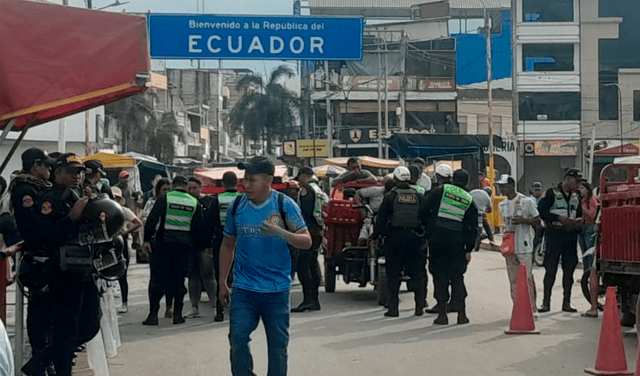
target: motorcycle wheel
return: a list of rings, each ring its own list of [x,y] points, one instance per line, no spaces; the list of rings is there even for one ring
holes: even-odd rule
[[[388,289],[387,284],[388,286],[387,280],[388,281],[386,274],[386,269],[384,265],[377,265],[378,277],[376,287],[377,297],[377,301],[379,305],[383,305],[387,304],[388,296]]]
[[[588,270],[583,273],[581,280],[581,289],[584,296],[588,303],[591,303],[590,284],[590,276],[591,274],[589,270]],[[604,311],[604,299],[606,290],[602,284],[599,284],[598,299],[597,307],[599,311]]]
[[[325,258],[324,263],[325,270],[324,279],[325,283],[324,284],[325,292],[330,293],[335,292],[336,280],[336,276],[335,265],[333,259]]]

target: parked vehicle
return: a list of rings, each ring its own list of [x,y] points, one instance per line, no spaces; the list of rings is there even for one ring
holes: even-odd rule
[[[335,187],[331,195],[329,203],[323,208],[323,213],[326,227],[324,232],[323,247],[325,274],[325,291],[331,293],[335,291],[337,274],[342,276],[345,283],[357,282],[362,287],[372,284],[377,292],[378,303],[382,305],[386,303],[386,274],[384,265],[378,262],[377,250],[371,241],[365,246],[358,246],[359,233],[365,223],[374,224],[373,211],[366,205],[357,205],[353,199],[356,189],[374,186],[376,184],[355,184],[349,183]]]
[[[621,325],[626,326],[633,326],[635,322],[635,310],[640,288],[640,160],[632,163],[618,164],[612,164],[602,169],[600,185],[600,197],[602,208],[596,248],[596,268],[599,281],[599,296],[602,301],[607,287],[611,286],[616,287],[621,315]],[[586,298],[590,301],[589,272],[586,272],[582,279],[582,289]]]

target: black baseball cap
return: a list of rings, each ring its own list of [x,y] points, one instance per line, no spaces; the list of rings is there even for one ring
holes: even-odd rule
[[[257,156],[246,162],[242,162],[237,165],[240,170],[245,170],[245,175],[253,175],[262,173],[273,176],[275,173],[275,167],[272,161],[268,158],[264,156]]]
[[[309,175],[313,176],[314,174],[314,170],[313,172],[312,168],[308,167],[305,166],[300,169],[296,178],[297,181],[301,175]]]
[[[84,164],[87,169],[86,174],[90,175],[96,172],[100,173],[102,177],[106,177],[107,173],[105,172],[103,163],[97,160],[88,160],[84,162]]]
[[[35,163],[41,163],[46,165],[53,166],[56,164],[56,160],[48,156],[46,152],[38,148],[30,148],[23,152],[21,156],[23,168],[25,172],[29,172]]]
[[[581,170],[577,169],[579,168],[572,167],[566,170],[563,176],[564,178],[568,177],[572,177],[580,181],[584,180]]]
[[[60,167],[68,169],[77,169],[86,170],[86,168],[80,157],[73,153],[64,153],[58,157],[56,164],[56,168]]]

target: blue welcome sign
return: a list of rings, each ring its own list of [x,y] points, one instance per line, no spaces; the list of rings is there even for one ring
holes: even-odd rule
[[[173,59],[239,59],[264,60],[361,60],[363,55],[362,43],[363,39],[364,19],[360,17],[294,17],[260,16],[204,15],[148,14],[148,20],[150,39],[150,53],[152,58]]]

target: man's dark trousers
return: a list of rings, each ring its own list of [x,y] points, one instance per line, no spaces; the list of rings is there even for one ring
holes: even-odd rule
[[[415,295],[416,308],[423,308],[425,297],[425,267],[424,244],[423,240],[412,231],[395,230],[386,240],[386,269],[388,281],[389,303],[389,311],[397,310],[399,302],[398,295],[401,282],[400,279],[402,270],[405,270],[409,276]]]

